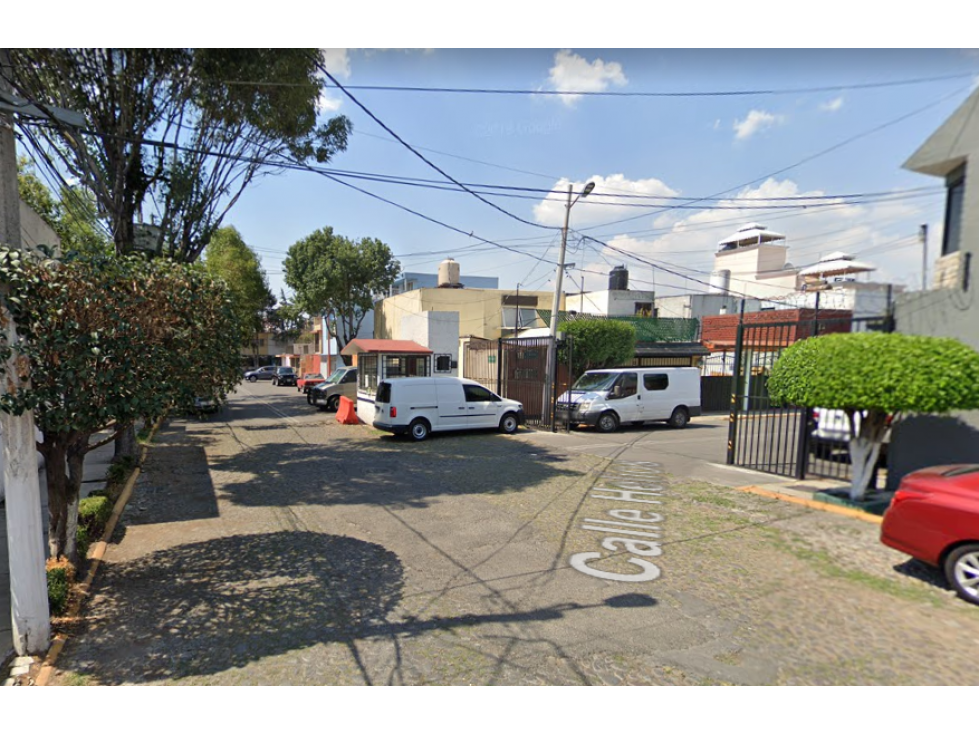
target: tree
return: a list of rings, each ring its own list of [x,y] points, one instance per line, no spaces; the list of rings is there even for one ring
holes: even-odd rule
[[[847,414],[850,428],[849,448],[852,466],[851,498],[856,502],[864,498],[888,425],[894,426],[908,413],[938,413],[979,408],[979,353],[955,339],[890,333],[852,333],[827,335],[803,340],[787,348],[773,366],[767,386],[771,397],[784,404],[842,410]]]
[[[158,241],[165,256],[190,263],[198,258],[230,209],[253,180],[283,164],[296,166],[312,159],[323,164],[346,147],[351,123],[341,115],[317,124],[317,106],[323,82],[318,73],[318,52],[313,49],[21,49],[11,52],[12,67],[2,69],[16,93],[42,108],[56,106],[84,115],[87,129],[79,130],[52,114],[41,126],[20,123],[25,141],[43,155],[53,154],[92,192],[112,231],[115,248],[121,255],[134,252],[136,221],[148,201],[159,216]]]
[[[572,347],[573,357],[572,370],[575,375],[579,375],[590,369],[596,369],[621,366],[630,362],[635,355],[636,331],[631,324],[616,320],[595,318],[562,322],[560,329],[573,338]],[[558,359],[566,361],[567,357],[562,352]]]
[[[335,116],[323,124],[317,123],[317,106],[323,83],[318,66],[318,51],[310,49],[20,49],[10,52],[12,64],[0,70],[16,93],[42,109],[58,107],[82,114],[87,125],[82,131],[51,113],[41,126],[20,120],[20,131],[25,141],[41,156],[54,155],[95,197],[99,211],[105,215],[118,254],[129,254],[135,251],[137,222],[148,203],[159,216],[155,244],[164,256],[184,262],[195,262],[247,186],[257,177],[311,160],[323,163],[345,149],[351,126],[344,116]],[[116,444],[117,457],[133,454],[136,433],[130,428]]]
[[[355,337],[367,312],[373,309],[375,299],[389,289],[400,272],[400,265],[387,245],[376,239],[368,238],[352,241],[334,233],[332,227],[324,227],[291,246],[283,263],[286,284],[295,291],[297,306],[310,315],[326,314],[335,325],[335,337],[341,350]]]
[[[99,220],[94,197],[91,192],[81,187],[62,187],[59,201],[36,174],[33,166],[27,158],[21,158],[18,162],[18,184],[21,199],[58,235],[63,252],[73,251],[88,254],[106,253],[111,251],[112,243]]]
[[[257,255],[248,247],[235,227],[227,226],[216,230],[205,250],[205,267],[212,277],[221,279],[227,284],[236,313],[243,330],[241,336],[242,346],[254,343],[259,332],[263,329],[265,312],[275,300]]]
[[[115,437],[93,442],[91,438],[100,432],[130,425],[138,418],[163,416],[170,408],[187,406],[196,395],[221,401],[240,379],[237,336],[240,332],[233,305],[223,284],[213,282],[200,266],[183,265],[160,259],[150,262],[139,256],[67,256],[61,260],[43,259],[3,248],[0,252],[0,283],[10,289],[8,305],[25,339],[16,345],[0,344],[0,357],[14,357],[27,383],[0,396],[0,409],[15,416],[32,409],[44,440],[37,446],[45,457],[50,511],[50,549],[53,556],[65,556],[77,564],[75,541],[78,502],[85,455]]]

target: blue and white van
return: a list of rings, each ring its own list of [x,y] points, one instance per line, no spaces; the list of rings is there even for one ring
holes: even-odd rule
[[[475,381],[453,377],[406,377],[379,382],[375,397],[373,427],[399,435],[407,434],[417,441],[425,440],[431,432],[491,428],[495,428],[507,434],[515,433],[525,420],[523,405],[519,402],[502,398]]]

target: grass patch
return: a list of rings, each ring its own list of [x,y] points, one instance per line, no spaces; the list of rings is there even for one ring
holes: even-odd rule
[[[762,529],[768,541],[779,549],[810,565],[821,574],[827,577],[840,579],[861,585],[872,590],[912,602],[925,602],[938,607],[942,600],[927,589],[906,585],[894,580],[876,575],[854,568],[846,568],[838,564],[826,551],[814,549],[788,539],[776,528],[767,527]]]
[[[68,672],[63,675],[62,680],[63,684],[67,686],[88,686],[93,685],[91,676],[87,674],[74,672]]]

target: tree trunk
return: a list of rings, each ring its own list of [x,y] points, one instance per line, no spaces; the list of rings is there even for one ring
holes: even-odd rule
[[[134,462],[137,454],[137,445],[135,427],[133,423],[128,423],[120,429],[115,439],[115,447],[114,462],[122,460],[129,456]]]
[[[66,536],[65,555],[77,569],[79,565],[79,560],[77,544],[78,510],[80,498],[80,491],[83,478],[85,453],[84,449],[87,445],[87,436],[85,442],[80,442],[69,448],[67,453],[68,467],[68,488],[66,508]]]
[[[48,498],[49,516],[49,556],[58,559],[64,555],[67,512],[67,492],[66,449],[64,444],[57,440],[50,440],[46,437],[41,449],[44,456]]]
[[[887,414],[879,411],[871,410],[859,415],[859,421],[857,414],[850,414],[851,436],[849,443],[852,476],[851,481],[850,498],[854,501],[863,501],[879,458],[881,447],[887,428]]]

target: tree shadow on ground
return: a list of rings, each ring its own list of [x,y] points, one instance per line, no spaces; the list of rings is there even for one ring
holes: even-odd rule
[[[529,488],[558,477],[577,478],[581,472],[560,466],[569,460],[538,446],[533,446],[498,435],[467,434],[437,437],[421,443],[394,437],[373,435],[361,428],[349,438],[334,440],[325,445],[270,443],[247,447],[229,457],[211,457],[211,471],[245,479],[221,481],[219,491],[224,498],[238,505],[254,506],[372,504],[393,507],[426,507],[434,498],[464,494],[500,494]]]
[[[213,674],[323,643],[345,644],[356,655],[355,641],[375,639],[399,641],[441,630],[559,620],[572,611],[602,606],[620,608],[656,606],[657,600],[642,594],[623,594],[589,606],[570,602],[531,610],[392,619],[404,592],[404,569],[397,555],[377,544],[347,537],[308,532],[285,531],[263,535],[240,535],[178,546],[126,562],[107,564],[99,583],[100,599],[92,606],[89,630],[72,644],[63,659],[63,669],[89,671],[102,684],[141,683]],[[370,683],[370,671],[362,669],[363,680]]]

